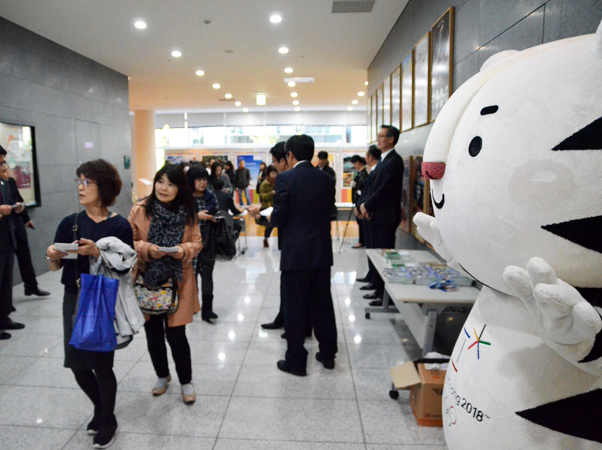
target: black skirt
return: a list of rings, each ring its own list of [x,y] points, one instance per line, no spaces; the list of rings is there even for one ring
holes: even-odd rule
[[[114,351],[108,352],[95,352],[77,349],[69,344],[72,334],[76,316],[77,298],[77,294],[71,294],[65,291],[63,305],[64,350],[65,354],[64,367],[77,370],[107,370],[112,369],[114,358]]]

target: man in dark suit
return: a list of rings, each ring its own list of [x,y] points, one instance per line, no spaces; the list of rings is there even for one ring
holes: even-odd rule
[[[40,296],[47,296],[51,293],[39,289],[31,257],[27,236],[26,227],[34,229],[34,225],[25,208],[21,213],[11,215],[14,225],[16,241],[16,247],[15,251],[19,268],[24,285],[25,296],[35,295]],[[19,192],[15,179],[8,176],[8,169],[0,171],[0,176],[8,183],[13,201],[23,204],[24,201]]]
[[[401,199],[404,165],[401,157],[396,152],[394,148],[398,140],[400,133],[398,129],[390,125],[382,125],[377,136],[377,147],[382,151],[381,160],[376,169],[370,190],[370,195],[360,204],[360,211],[363,217],[368,219],[370,223],[372,241],[370,245],[374,248],[391,249],[395,247],[395,236],[397,228],[401,220]],[[382,297],[384,293],[384,282],[370,262],[370,268],[375,275],[373,285],[376,290],[375,294],[368,294],[365,298],[375,299],[370,305],[375,306],[382,306]]]
[[[287,140],[286,147],[289,170],[279,175],[276,180],[274,206],[271,218],[272,224],[283,231],[281,255],[281,293],[284,309],[284,321],[287,343],[285,359],[277,362],[280,370],[299,376],[305,376],[308,352],[304,347],[305,334],[310,322],[320,346],[315,358],[328,369],[334,369],[334,359],[337,352],[337,332],[332,298],[330,288],[330,268],[333,263],[332,245],[330,231],[330,215],[335,197],[334,178],[312,166],[310,162],[314,154],[314,143],[312,138],[306,135],[296,135]]]
[[[363,233],[365,237],[365,244],[367,249],[373,249],[371,232],[370,221],[364,218],[362,213],[360,211],[360,205],[370,197],[377,166],[380,161],[381,152],[375,145],[371,145],[366,153],[366,164],[370,170],[361,192],[360,197],[356,203],[355,214],[363,230]],[[370,290],[374,289],[373,283],[374,279],[373,267],[370,266],[370,260],[368,257],[368,261],[370,269],[364,278],[358,278],[357,281],[362,282],[368,282],[369,284],[359,289],[363,290]]]
[[[12,301],[12,291],[13,269],[14,250],[16,246],[14,224],[10,217],[14,210],[16,212],[23,209],[23,206],[13,208],[14,202],[7,182],[0,178],[0,340],[8,339],[12,336],[3,330],[12,330],[25,328],[23,324],[13,322],[8,316],[15,311]],[[0,169],[5,169],[6,163],[5,159],[7,155],[6,150],[0,146]]]

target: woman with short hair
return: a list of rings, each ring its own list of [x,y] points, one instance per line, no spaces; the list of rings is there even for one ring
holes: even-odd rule
[[[185,331],[185,325],[193,322],[193,315],[201,310],[191,261],[202,248],[200,231],[198,225],[191,192],[185,175],[181,168],[172,164],[167,164],[155,174],[151,195],[133,205],[128,219],[132,227],[138,259],[133,274],[134,280],[141,274],[145,286],[156,289],[172,279],[178,290],[178,306],[176,312],[150,315],[145,314],[146,321],[145,326],[148,350],[158,379],[152,389],[152,394],[156,396],[164,394],[171,379],[167,358],[166,339],[169,344],[175,364],[184,402],[188,404],[194,403],[196,396],[192,382],[192,373],[190,348]],[[162,247],[177,248],[176,252],[168,253],[158,250]]]
[[[112,444],[117,427],[117,423],[114,413],[117,383],[113,370],[114,351],[106,352],[97,352],[81,350],[69,345],[77,312],[76,308],[79,290],[79,274],[90,274],[89,256],[99,258],[100,252],[95,243],[102,238],[111,236],[116,237],[127,245],[134,246],[132,228],[125,218],[108,210],[109,206],[113,205],[122,188],[122,183],[115,167],[105,160],[99,159],[84,163],[77,170],[76,182],[80,204],[85,207],[85,211],[65,217],[59,225],[54,239],[54,243],[72,243],[75,239],[79,244],[77,259],[61,259],[68,255],[58,251],[54,244],[49,246],[46,254],[52,270],[58,270],[64,266],[61,281],[65,288],[63,303],[64,352],[64,367],[72,369],[78,384],[94,405],[94,416],[87,426],[87,434],[94,434],[94,448],[106,448]],[[74,237],[74,224],[78,228]]]

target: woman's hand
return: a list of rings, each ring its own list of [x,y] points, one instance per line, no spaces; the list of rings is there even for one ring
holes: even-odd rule
[[[9,215],[12,213],[12,209],[11,205],[0,205],[0,215],[3,216]]]
[[[89,256],[93,256],[97,259],[100,255],[100,251],[96,245],[92,240],[81,238],[79,241],[79,247],[77,253],[80,255]]]
[[[24,211],[25,207],[23,203],[16,203],[14,208],[16,213],[18,214]]]
[[[57,251],[53,243],[52,245],[49,246],[47,250],[46,255],[51,261],[56,261],[54,262],[60,261],[60,259],[67,256],[68,254],[63,252]]]
[[[183,259],[185,254],[184,250],[182,246],[178,246],[178,251],[175,253],[171,253],[170,256],[177,260],[181,260]]]
[[[210,220],[214,221],[213,216],[208,213],[208,210],[204,210],[200,212],[199,211],[198,216],[199,220],[203,220],[205,221]]]
[[[159,259],[163,257],[166,253],[159,251],[158,246],[154,244],[151,244],[149,248],[148,253],[152,259]]]

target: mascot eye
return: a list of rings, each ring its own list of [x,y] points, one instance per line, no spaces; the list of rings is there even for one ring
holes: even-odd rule
[[[469,152],[470,156],[475,157],[479,154],[482,148],[482,138],[478,136],[477,136],[472,139],[472,140],[469,145]]]

